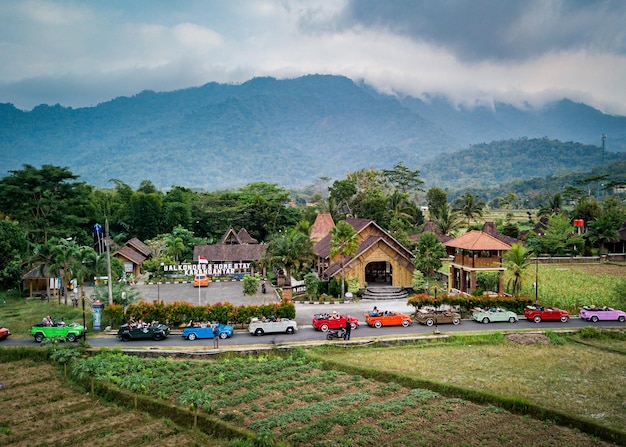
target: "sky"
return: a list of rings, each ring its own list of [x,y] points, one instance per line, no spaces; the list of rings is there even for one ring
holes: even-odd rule
[[[492,106],[497,101],[521,107],[540,107],[550,101],[567,98],[590,105],[610,114],[626,115],[626,0],[170,0],[0,0],[0,103],[10,103],[26,111],[40,104],[59,104],[70,107],[91,107],[119,96],[131,96],[145,90],[168,91],[204,85],[209,82],[237,84],[262,75],[282,79],[311,74],[339,74],[370,86],[383,93],[428,98],[443,95],[458,107]]]

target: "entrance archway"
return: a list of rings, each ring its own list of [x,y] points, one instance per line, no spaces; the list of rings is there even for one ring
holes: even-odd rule
[[[393,281],[393,272],[392,265],[385,261],[369,262],[365,267],[365,280],[368,286],[391,286]]]

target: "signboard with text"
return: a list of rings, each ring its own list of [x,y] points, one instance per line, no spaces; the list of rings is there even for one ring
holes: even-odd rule
[[[216,262],[214,263],[182,264],[176,265],[164,265],[162,270],[166,273],[180,273],[191,276],[201,273],[213,276],[226,276],[233,275],[236,273],[250,273],[251,263]]]

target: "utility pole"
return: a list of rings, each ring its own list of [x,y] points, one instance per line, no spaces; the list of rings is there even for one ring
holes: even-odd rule
[[[605,154],[605,148],[606,134],[603,133],[601,137],[602,145],[602,154],[601,175],[602,177],[601,182],[601,186],[603,186],[602,182],[606,180],[604,179],[605,171],[605,166],[604,162]],[[604,199],[606,191],[604,187],[603,187],[602,198]]]
[[[109,305],[113,305],[112,283],[111,266],[110,251],[109,228],[108,217],[105,221],[105,241],[107,260],[107,273],[108,293]]]

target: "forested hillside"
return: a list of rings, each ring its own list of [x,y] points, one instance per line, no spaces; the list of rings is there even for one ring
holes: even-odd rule
[[[383,95],[341,76],[311,75],[289,80],[258,77],[240,85],[210,83],[200,87],[162,93],[146,91],[131,97],[117,98],[93,107],[76,109],[42,105],[28,112],[19,110],[9,104],[0,104],[0,151],[4,176],[26,164],[37,166],[48,164],[67,167],[84,181],[99,187],[111,187],[110,179],[118,178],[136,187],[144,180],[150,180],[160,189],[167,189],[174,185],[211,190],[235,188],[257,181],[274,183],[290,188],[304,187],[323,177],[340,180],[348,173],[364,168],[388,169],[400,162],[412,169],[421,169],[430,186],[448,185],[452,187],[496,185],[504,181],[528,176],[549,175],[599,166],[600,134],[608,133],[606,162],[619,158],[614,152],[626,151],[626,117],[609,116],[587,106],[564,100],[539,110],[521,110],[497,103],[492,110],[482,107],[472,109],[456,108],[439,98],[428,101]],[[583,143],[558,143],[563,140]],[[483,144],[497,139],[505,141]]]

